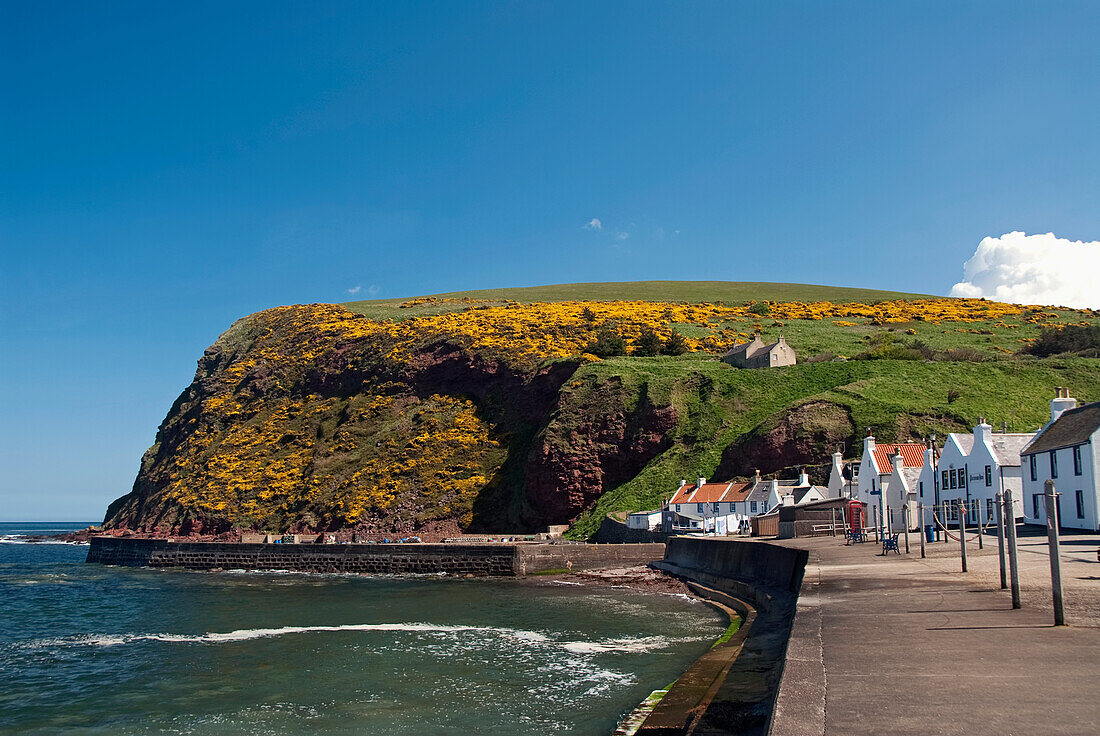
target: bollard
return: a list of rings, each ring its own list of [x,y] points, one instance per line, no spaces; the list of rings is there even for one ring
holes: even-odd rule
[[[980,500],[975,499],[975,503],[979,506],[976,515],[978,522],[978,544],[979,550],[984,550],[984,529],[981,517],[981,511]]]
[[[1048,539],[1050,558],[1054,618],[1055,626],[1065,626],[1065,621],[1063,603],[1063,591],[1060,570],[1060,555],[1059,524],[1057,509],[1057,495],[1053,481],[1048,479],[1044,485],[1046,505]]]
[[[967,559],[966,538],[965,508],[963,500],[959,499],[957,502],[957,507],[959,523],[960,555],[961,553],[961,568],[964,573],[968,571]]]
[[[908,556],[910,552],[909,529],[910,528],[909,509],[908,503],[903,508],[903,519],[905,543],[905,552]]]
[[[1018,560],[1017,555],[1016,520],[1011,490],[1006,490],[1004,496],[1004,513],[1007,533],[1006,541],[1009,564],[1012,604],[1012,609],[1021,609],[1021,603]]]
[[[925,538],[925,530],[923,522],[924,518],[924,510],[923,503],[918,503],[919,538],[920,542],[921,554],[922,559],[926,557]]]
[[[944,531],[944,542],[946,545],[949,541],[947,521],[948,521],[948,500],[943,500],[942,517],[942,524]]]
[[[1003,590],[1008,588],[1007,577],[1005,547],[1005,528],[1003,502],[1003,493],[998,491],[995,495],[995,516],[997,525],[999,570],[1000,576],[1000,588]]]

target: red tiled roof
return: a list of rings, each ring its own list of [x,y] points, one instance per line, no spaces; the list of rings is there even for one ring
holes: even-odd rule
[[[685,503],[706,503],[743,501],[750,484],[734,484],[727,482],[725,483],[705,483],[700,489],[697,484],[685,485],[679,489],[670,501],[670,504]]]
[[[918,468],[924,466],[924,457],[925,445],[920,443],[903,443],[899,444],[876,444],[873,456],[876,468],[880,474],[885,474],[893,471],[892,457],[899,449],[903,460],[903,467]]]
[[[754,487],[752,483],[734,483],[721,501],[726,503],[739,502],[745,501]]]

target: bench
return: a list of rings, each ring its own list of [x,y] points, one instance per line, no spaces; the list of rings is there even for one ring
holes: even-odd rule
[[[900,555],[900,551],[898,541],[901,533],[893,533],[883,537],[883,555],[887,555],[891,550]]]

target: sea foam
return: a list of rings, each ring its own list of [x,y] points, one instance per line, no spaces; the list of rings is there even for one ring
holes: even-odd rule
[[[21,648],[88,647],[111,647],[146,642],[212,644],[230,643],[298,634],[336,632],[410,632],[429,636],[471,633],[496,636],[532,646],[558,648],[577,655],[641,652],[666,648],[689,639],[658,636],[610,639],[601,641],[558,641],[542,632],[489,626],[453,625],[414,622],[299,626],[241,629],[228,632],[211,632],[199,634],[149,633],[91,634],[30,641],[17,646]]]

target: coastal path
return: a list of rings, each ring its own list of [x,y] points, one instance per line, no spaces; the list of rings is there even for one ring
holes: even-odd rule
[[[1062,538],[1062,573],[1068,626],[1054,627],[1046,534],[1023,532],[1018,542],[1023,609],[1012,610],[1009,591],[1000,589],[996,537],[987,537],[984,551],[970,546],[968,573],[960,572],[958,544],[928,544],[928,558],[921,559],[914,535],[910,554],[884,556],[872,545],[847,546],[833,538],[783,540],[769,543],[806,549],[809,554],[770,730],[771,735],[935,734],[944,736],[989,734],[1039,736],[1100,734],[1100,562],[1096,561],[1100,536],[1070,534]]]

